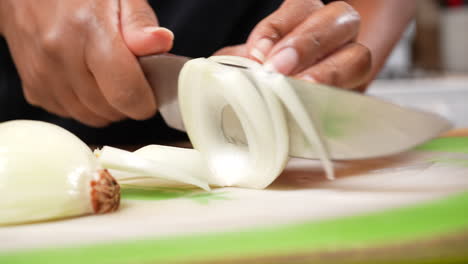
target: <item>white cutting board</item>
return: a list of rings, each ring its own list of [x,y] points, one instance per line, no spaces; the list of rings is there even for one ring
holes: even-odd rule
[[[107,215],[89,216],[50,222],[0,228],[0,253],[37,248],[49,248],[86,245],[103,242],[111,242],[148,238],[158,238],[209,232],[231,231],[338,218],[343,216],[356,215],[399,207],[431,200],[468,190],[468,154],[439,152],[412,151],[397,156],[372,160],[335,163],[337,179],[333,181],[327,181],[317,161],[292,159],[283,174],[266,190],[254,190],[235,188],[218,188],[209,193],[195,189],[161,188],[146,191],[136,190],[124,191],[122,206],[117,212]]]

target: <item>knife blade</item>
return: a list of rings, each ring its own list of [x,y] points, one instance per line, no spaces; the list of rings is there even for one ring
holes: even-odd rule
[[[312,83],[292,78],[285,77],[304,103],[309,114],[319,121],[318,125],[323,134],[332,159],[339,160],[365,159],[390,155],[400,153],[439,135],[451,128],[451,124],[446,120],[434,114],[405,108],[364,95],[329,86]],[[185,63],[192,58],[169,54],[140,57],[140,64],[147,79],[154,91],[160,112],[164,120],[170,127],[184,131],[184,127],[177,98],[178,78],[180,71]],[[305,138],[292,117],[288,114],[287,118],[290,135],[296,135],[290,139],[290,156],[306,158],[317,158],[314,148]],[[247,142],[235,113],[226,110],[223,114],[223,129],[226,136],[232,138],[238,142]],[[228,62],[222,64],[232,67],[239,67]],[[246,74],[250,74],[249,69],[240,69]]]
[[[177,94],[178,78],[180,72],[183,66],[190,58],[171,54],[163,54],[161,55],[155,55],[140,57],[139,60],[140,65],[147,79],[155,94],[158,107],[158,109],[167,125],[178,130],[185,131],[179,107]]]

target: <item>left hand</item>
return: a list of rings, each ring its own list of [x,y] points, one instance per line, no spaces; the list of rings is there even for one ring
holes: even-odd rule
[[[314,82],[322,83],[348,89],[359,89],[368,82],[372,63],[371,54],[368,48],[356,42],[359,30],[360,16],[349,4],[341,1],[325,5],[319,0],[285,0],[281,7],[258,24],[250,35],[246,44],[224,48],[214,55],[234,55],[247,57],[264,63],[265,67],[283,74]]]

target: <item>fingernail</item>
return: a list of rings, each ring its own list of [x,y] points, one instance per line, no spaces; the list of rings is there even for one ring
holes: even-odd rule
[[[174,37],[174,35],[172,31],[164,27],[158,27],[158,30],[157,31],[165,32],[173,37]]]
[[[143,31],[147,33],[152,33],[156,32],[160,30],[160,27],[152,26],[148,27],[143,28]]]
[[[298,78],[312,83],[318,83],[318,81],[313,77],[309,74],[302,74],[304,75],[299,75]]]
[[[143,28],[143,31],[150,34],[154,34],[158,32],[163,32],[169,35],[170,38],[174,39],[174,35],[172,31],[168,29],[163,27],[151,26],[149,27],[147,27]]]
[[[250,55],[255,58],[259,61],[263,63],[265,60],[266,56],[269,52],[273,46],[274,44],[272,40],[265,38],[258,40],[254,48],[251,50]]]
[[[299,62],[299,57],[297,51],[293,48],[289,47],[282,50],[271,58],[264,64],[266,70],[278,72],[287,75],[291,73],[295,69]]]

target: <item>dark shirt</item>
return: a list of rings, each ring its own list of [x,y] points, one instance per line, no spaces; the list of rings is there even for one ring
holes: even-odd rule
[[[198,1],[190,0],[149,0],[155,10],[161,26],[171,29],[176,36],[172,53],[192,57],[205,57],[209,56],[222,47],[244,43],[251,31],[258,22],[278,8],[283,0],[241,0],[231,1],[209,0]],[[21,87],[21,81],[10,56],[6,42],[0,37],[0,122],[15,119],[30,119],[46,121],[57,124],[71,131],[89,144],[146,144],[182,140],[186,138],[185,134],[169,128],[163,122],[159,114],[149,120],[143,121],[128,120],[116,123],[104,128],[91,128],[70,119],[60,118],[41,109],[30,105],[24,99]]]

